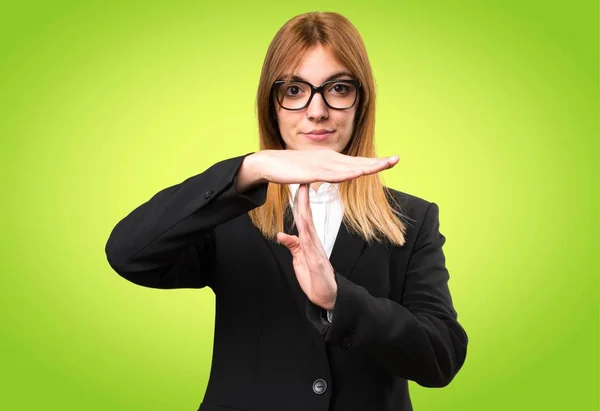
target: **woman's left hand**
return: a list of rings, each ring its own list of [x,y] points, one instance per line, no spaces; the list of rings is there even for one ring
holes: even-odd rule
[[[298,236],[290,235],[281,232],[277,234],[277,241],[287,247],[292,254],[294,270],[300,286],[311,302],[320,307],[327,310],[333,310],[337,294],[337,285],[333,268],[314,227],[309,199],[309,184],[301,184],[298,189],[298,208],[296,214],[296,224],[298,228]]]

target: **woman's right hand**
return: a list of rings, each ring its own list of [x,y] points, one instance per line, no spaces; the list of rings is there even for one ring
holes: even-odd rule
[[[238,173],[236,184],[236,191],[243,192],[254,185],[267,182],[283,184],[309,184],[315,182],[322,182],[337,183],[362,176],[376,173],[395,166],[399,160],[398,156],[374,158],[359,157],[344,155],[331,149],[321,149],[317,150],[261,150],[246,157]]]

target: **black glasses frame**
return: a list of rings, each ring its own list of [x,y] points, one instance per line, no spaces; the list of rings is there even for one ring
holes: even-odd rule
[[[320,86],[315,86],[306,81],[300,80],[279,80],[274,82],[273,89],[277,102],[283,109],[291,111],[297,111],[305,109],[310,103],[313,97],[316,93],[320,93],[326,106],[335,110],[347,110],[351,108],[356,104],[360,90],[362,84],[357,80],[343,79],[341,80],[330,80],[325,82]],[[311,89],[311,94],[305,105],[299,108],[292,109],[284,107],[277,97],[278,89],[287,82],[300,83],[308,85]],[[333,107],[328,103],[323,91],[327,85],[333,83],[346,83],[354,85],[357,91],[353,103],[349,107],[343,108],[339,108]]]

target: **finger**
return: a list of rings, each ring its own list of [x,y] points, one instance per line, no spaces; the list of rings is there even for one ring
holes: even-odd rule
[[[309,269],[309,265],[307,260],[306,255],[300,244],[299,236],[290,235],[280,232],[276,236],[279,243],[287,247],[292,255],[293,259],[293,264],[297,275],[302,272],[307,272]]]
[[[295,218],[296,226],[298,230],[298,243],[301,249],[308,246],[305,242],[305,237],[307,235],[303,217],[304,215],[303,209],[304,199],[304,187],[303,189],[304,184],[301,184],[297,192],[298,196],[297,212]]]
[[[395,156],[387,157],[388,167],[390,167],[390,168],[397,164],[399,161],[399,156],[397,155],[393,155]]]
[[[298,230],[298,236],[301,247],[304,247],[306,238],[305,238],[308,234],[305,221],[305,214],[306,213],[302,212],[302,208],[300,204],[300,197],[299,200],[297,219],[296,223]]]
[[[327,178],[329,182],[336,183],[345,182],[343,181],[352,180],[361,177],[361,176],[373,174],[382,170],[370,170],[358,169],[354,169],[335,171],[329,173]]]
[[[346,155],[341,155],[341,158],[337,158],[333,161],[328,161],[323,163],[322,167],[326,169],[336,170],[345,169],[353,169],[353,170],[366,167],[375,167],[380,166],[383,164],[387,164],[387,159],[377,158],[358,157]]]
[[[308,264],[308,268],[312,267],[312,270],[320,271],[328,259],[323,249],[323,247],[316,233],[314,238],[311,236],[310,231],[309,222],[305,215],[304,217],[303,215],[301,224],[303,225],[303,233],[300,239],[304,257]]]
[[[378,162],[396,163],[399,159],[399,155],[394,155],[392,156],[371,157],[355,157],[362,159],[366,162],[370,160],[374,160]]]
[[[314,222],[312,218],[306,219],[305,224],[305,228],[311,240],[311,242],[314,248],[322,258],[327,259],[328,258],[324,249],[324,246],[319,237],[315,227]]]
[[[398,163],[399,159],[397,155],[389,157],[381,157],[377,158],[367,157],[360,157],[340,154],[335,152],[331,158],[326,158],[322,164],[318,174],[324,174],[317,177],[325,181],[333,182],[327,178],[334,178],[338,181],[342,181],[350,176],[351,179],[361,175],[371,174],[393,167]]]
[[[399,160],[399,156],[393,156],[391,157],[385,157],[374,159],[374,162],[366,162],[362,164],[354,166],[368,170],[376,170],[380,171],[395,166]]]
[[[320,242],[316,230],[314,223],[312,212],[310,205],[308,190],[309,185],[303,185],[307,188],[301,197],[302,202],[299,200],[300,206],[300,215],[303,219],[303,227],[304,231],[308,234],[313,242]]]
[[[307,219],[305,215],[299,214],[299,240],[300,246],[304,254],[306,259],[311,267],[315,259],[315,248],[310,236],[307,225]]]
[[[353,166],[368,166],[376,164],[385,163],[392,165],[398,162],[399,156],[395,155],[391,156],[375,157],[371,157],[355,156],[349,155],[333,152],[332,154],[334,158],[333,160],[335,163],[339,162],[345,164]],[[331,163],[331,159],[329,162]]]
[[[297,236],[289,235],[281,232],[277,234],[276,238],[279,243],[283,245],[290,250],[293,254],[300,250],[300,242],[298,237]]]
[[[309,184],[301,184],[298,189],[297,208],[297,214],[300,216],[305,215],[309,215],[311,212],[310,207]]]
[[[302,220],[302,233],[299,227],[299,235],[302,236],[306,235],[310,241],[307,243],[307,247],[312,247],[314,251],[327,258],[324,251],[322,243],[317,234],[310,206],[309,193],[308,194],[309,184],[302,184],[303,188],[302,193],[299,198],[299,215]]]
[[[340,182],[361,177],[359,176],[374,174],[394,166],[398,162],[397,158],[390,160],[379,160],[376,162],[368,165],[346,164],[342,166],[333,167],[327,171],[328,175],[325,179],[326,181],[335,182]]]

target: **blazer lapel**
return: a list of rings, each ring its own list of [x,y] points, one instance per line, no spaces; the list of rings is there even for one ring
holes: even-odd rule
[[[366,243],[362,237],[355,233],[349,231],[345,224],[342,222],[339,229],[332,251],[330,258],[330,262],[335,271],[339,274],[349,279],[357,262],[366,246]]]
[[[336,238],[330,259],[333,269],[339,274],[347,278],[350,278],[351,273],[367,243],[360,236],[349,232],[342,221]],[[307,308],[307,304],[311,304],[298,282],[293,266],[293,260],[290,251],[284,246],[272,241],[267,241],[275,257],[280,269],[289,285],[296,304],[302,317],[306,317]],[[327,353],[324,338],[310,322],[306,321],[309,332],[317,348],[326,359]],[[291,206],[287,205],[284,215],[284,233],[298,236],[298,230],[294,222]]]

